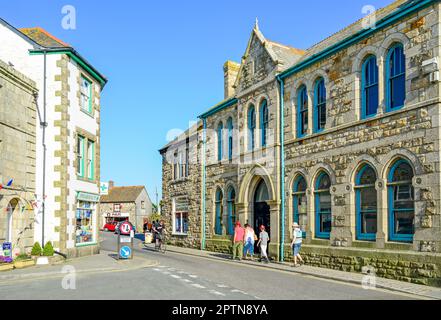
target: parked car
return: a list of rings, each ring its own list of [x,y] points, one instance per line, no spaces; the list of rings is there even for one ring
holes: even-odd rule
[[[114,232],[116,229],[116,223],[114,222],[110,223],[106,223],[103,228],[104,231],[106,232],[111,231],[109,232]]]

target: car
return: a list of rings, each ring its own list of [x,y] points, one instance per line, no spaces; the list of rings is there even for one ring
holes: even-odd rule
[[[109,231],[112,232],[116,230],[116,223],[114,222],[110,222],[112,223],[106,223],[103,228],[104,231],[107,232]]]

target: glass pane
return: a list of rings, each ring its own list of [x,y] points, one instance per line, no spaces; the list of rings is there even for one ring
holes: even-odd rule
[[[320,199],[320,211],[321,213],[326,212],[331,212],[331,195],[328,193],[324,193],[319,195]]]
[[[392,182],[409,181],[413,180],[413,171],[411,166],[406,162],[401,162],[395,169],[393,173],[393,178]]]
[[[405,212],[395,212],[394,217],[395,234],[414,234],[414,211],[409,211]]]
[[[360,202],[361,200],[360,206],[360,210],[363,211],[376,211],[377,209],[377,192],[375,188],[364,188],[360,190]]]
[[[326,104],[324,104],[320,106],[319,111],[319,129],[323,129],[326,125]]]
[[[306,195],[298,195],[300,196],[295,196],[295,199],[297,204],[296,213],[299,214],[303,214],[303,215],[307,213],[307,199]],[[298,220],[294,221],[299,223],[299,221]]]
[[[327,233],[331,232],[331,225],[332,217],[331,213],[320,214],[320,232]]]
[[[175,231],[179,233],[180,231],[181,233],[181,215],[180,213],[176,213],[175,218]]]
[[[187,233],[188,231],[188,213],[182,213],[182,227],[183,227],[182,231],[183,233]]]
[[[404,105],[405,97],[405,77],[406,76],[402,75],[391,80],[391,108],[393,108],[400,107]]]
[[[320,178],[317,188],[319,190],[324,190],[329,189],[331,185],[331,181],[330,180],[329,175],[325,174],[323,174]]]
[[[375,184],[376,180],[376,174],[373,168],[369,166],[367,166],[362,169],[363,171],[361,176],[359,179],[359,185],[371,185]]]
[[[379,103],[378,86],[377,84],[366,89],[366,115],[368,116],[377,114],[378,107]]]
[[[361,216],[361,221],[362,225],[361,228],[361,232],[364,234],[373,234],[377,233],[377,214],[375,213],[363,213],[362,211]]]

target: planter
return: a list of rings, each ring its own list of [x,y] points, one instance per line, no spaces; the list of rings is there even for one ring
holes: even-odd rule
[[[24,260],[20,261],[15,261],[14,263],[14,267],[17,269],[21,269],[34,266],[35,265],[35,261],[33,260]]]
[[[32,256],[32,258],[35,264],[40,265],[56,265],[65,262],[65,260],[63,257],[56,255],[54,256],[49,257],[41,256]]]
[[[10,263],[6,264],[0,264],[0,272],[5,271],[10,271],[14,269],[14,264]]]

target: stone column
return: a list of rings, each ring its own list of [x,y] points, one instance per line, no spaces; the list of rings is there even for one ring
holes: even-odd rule
[[[270,246],[270,255],[278,260],[280,255],[280,228],[281,224],[280,209],[280,203],[277,201],[269,201],[268,204],[270,207],[270,221],[271,225]]]
[[[376,245],[377,249],[384,249],[387,240],[388,220],[388,207],[387,202],[388,204],[387,185],[386,180],[383,179],[379,179],[376,184],[377,196],[377,224]]]

